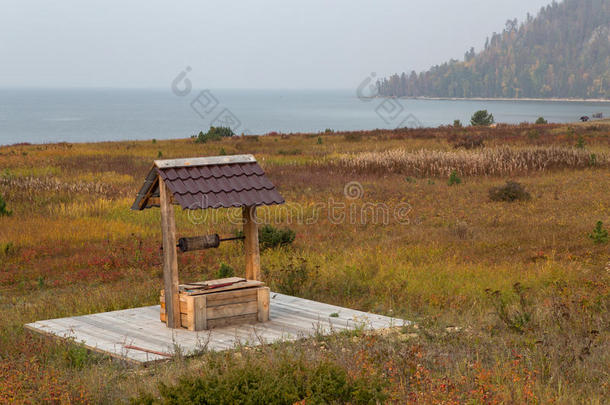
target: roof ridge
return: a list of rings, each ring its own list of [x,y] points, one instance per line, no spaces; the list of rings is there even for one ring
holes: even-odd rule
[[[218,156],[198,157],[174,159],[155,160],[154,164],[157,168],[162,169],[199,166],[232,164],[241,163],[257,163],[256,158],[250,154],[244,154],[240,155],[230,155]]]

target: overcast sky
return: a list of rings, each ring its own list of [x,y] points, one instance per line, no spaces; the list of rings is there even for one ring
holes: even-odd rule
[[[166,88],[177,74],[187,66],[193,67],[190,76],[195,87],[230,88],[353,88],[372,72],[382,75],[414,69],[419,71],[452,58],[462,59],[465,51],[472,45],[479,51],[488,35],[501,31],[507,19],[517,17],[521,22],[529,11],[532,15],[551,0],[346,0],[172,1],[165,0],[101,1],[64,0],[60,1],[0,0],[0,86],[59,87],[145,87]]]

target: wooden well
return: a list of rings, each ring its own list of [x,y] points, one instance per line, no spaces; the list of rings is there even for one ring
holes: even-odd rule
[[[260,259],[256,207],[262,205],[283,204],[284,200],[264,174],[253,155],[237,155],[186,159],[156,160],[131,209],[140,210],[156,206],[160,207],[163,245],[163,278],[164,282],[163,299],[164,313],[162,317],[170,328],[185,327],[190,330],[200,330],[236,322],[265,321],[269,319],[269,305],[268,290],[261,281]],[[177,243],[174,205],[179,205],[184,209],[200,209],[241,207],[244,239],[246,286],[236,283],[234,288],[200,290],[195,293],[188,293],[188,288],[179,284]],[[212,283],[219,280],[211,280],[206,283]],[[249,299],[256,295],[256,300]]]

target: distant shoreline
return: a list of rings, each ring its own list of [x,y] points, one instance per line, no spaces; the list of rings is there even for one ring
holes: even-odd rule
[[[415,97],[395,97],[377,96],[373,98],[392,98],[416,100],[430,100],[437,101],[441,100],[452,101],[524,101],[547,102],[569,102],[580,103],[587,102],[605,104],[610,103],[610,99],[588,99],[566,98],[495,98],[477,97],[469,98],[447,97],[429,97],[425,96]]]

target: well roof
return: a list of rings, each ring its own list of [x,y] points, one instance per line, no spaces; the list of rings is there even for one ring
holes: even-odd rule
[[[231,155],[182,159],[156,160],[136,198],[131,210],[141,210],[155,206],[159,206],[159,178],[163,180],[172,194],[174,203],[178,204],[184,209],[227,208],[232,207],[283,204],[284,200],[252,155]]]

